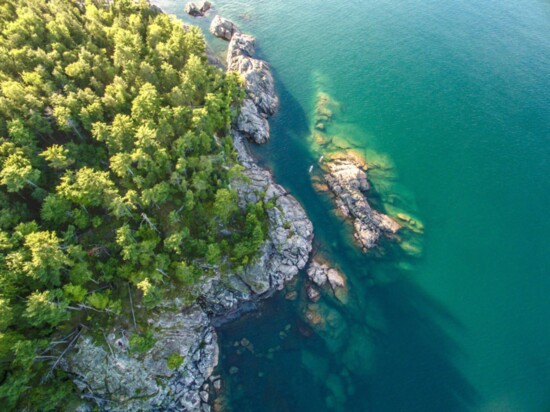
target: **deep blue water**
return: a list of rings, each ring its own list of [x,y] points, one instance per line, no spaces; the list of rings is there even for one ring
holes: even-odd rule
[[[285,301],[283,293],[264,303],[259,311],[219,329],[223,357],[219,369],[225,380],[224,410],[247,411],[477,411],[550,411],[550,2],[543,0],[425,0],[272,1],[262,0],[216,0],[215,9],[258,38],[259,54],[272,64],[281,100],[280,112],[272,121],[272,142],[256,150],[260,159],[303,204],[315,226],[316,247],[348,277],[349,298],[345,305],[326,293],[317,308],[325,320],[325,328],[311,328],[305,321],[302,279],[294,286],[302,295],[297,301]],[[319,155],[311,140],[314,107],[318,92],[328,93],[340,106],[329,132],[367,157],[369,163],[383,163],[387,168],[369,175],[374,188],[373,203],[390,213],[405,212],[424,224],[425,233],[409,236],[418,253],[408,255],[397,244],[385,243],[378,253],[361,254],[350,240],[350,228],[332,213],[330,201],[313,190],[308,169]],[[194,21],[183,16],[183,2],[160,0],[154,2],[179,17],[207,27],[211,17]],[[244,338],[253,343],[253,353],[234,343]],[[209,38],[220,52],[227,44]]]

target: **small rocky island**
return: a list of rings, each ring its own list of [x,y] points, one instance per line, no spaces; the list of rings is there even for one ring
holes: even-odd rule
[[[382,236],[393,238],[401,228],[400,224],[390,217],[372,208],[368,201],[367,194],[370,188],[367,176],[368,165],[361,155],[336,136],[330,136],[329,130],[335,116],[335,112],[339,110],[339,104],[331,99],[327,93],[320,91],[318,95],[313,122],[312,144],[319,157],[319,171],[312,174],[313,187],[317,190],[323,192],[328,192],[332,195],[338,214],[352,222],[354,230],[354,238],[364,251],[374,248]]]
[[[367,180],[366,165],[355,159],[353,155],[343,153],[331,156],[322,166],[325,181],[333,195],[337,209],[342,216],[353,221],[354,231],[354,237],[364,251],[375,247],[379,239],[383,235],[390,237],[398,232],[401,227],[398,223],[388,216],[373,209],[369,204],[365,192],[369,190],[369,184]]]

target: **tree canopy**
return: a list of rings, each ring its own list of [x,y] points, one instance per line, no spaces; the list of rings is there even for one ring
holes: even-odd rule
[[[242,209],[230,182],[241,175],[229,134],[231,120],[242,96],[241,80],[235,74],[225,74],[207,63],[204,38],[198,28],[185,26],[142,1],[124,0],[4,0],[0,7],[0,403],[8,410],[61,410],[70,400],[74,387],[55,362],[83,328],[93,331],[108,327],[109,322],[129,322],[129,297],[140,311],[153,310],[164,297],[177,294],[190,304],[195,300],[194,285],[215,271],[238,271],[253,259],[265,237],[265,205],[261,203]]]

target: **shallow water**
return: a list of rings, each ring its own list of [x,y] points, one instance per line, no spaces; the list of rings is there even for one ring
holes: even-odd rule
[[[550,218],[550,2],[543,0],[360,1],[216,0],[217,10],[257,37],[260,54],[272,64],[281,100],[281,112],[272,120],[272,141],[256,151],[260,158],[303,204],[315,226],[316,248],[341,269],[348,279],[349,295],[345,305],[326,293],[317,306],[326,326],[312,329],[303,318],[304,305],[301,279],[293,286],[302,295],[297,301],[284,300],[284,292],[265,302],[259,311],[219,329],[223,356],[219,372],[225,377],[225,409],[236,411],[533,411],[550,410]],[[369,174],[374,190],[373,203],[391,213],[404,212],[423,222],[425,233],[406,236],[417,252],[412,256],[393,243],[384,244],[379,253],[361,254],[350,239],[350,228],[334,215],[330,201],[313,190],[308,169],[320,155],[311,138],[317,93],[324,92],[340,104],[327,133],[364,154],[368,162],[386,166]],[[185,20],[182,1],[159,0],[154,3]],[[210,39],[219,52],[227,46],[223,41]],[[234,345],[246,337],[253,346]],[[209,19],[197,19],[200,25],[207,28]]]

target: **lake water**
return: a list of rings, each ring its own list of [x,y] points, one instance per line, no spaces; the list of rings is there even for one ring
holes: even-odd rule
[[[348,277],[349,297],[345,304],[326,292],[315,308],[325,320],[322,327],[310,327],[304,318],[303,277],[292,287],[301,293],[297,301],[288,301],[281,292],[250,314],[219,329],[222,356],[219,371],[225,382],[224,410],[239,412],[322,411],[428,412],[465,411],[493,412],[550,411],[550,2],[546,0],[332,0],[216,0],[215,10],[257,37],[259,54],[272,64],[281,101],[280,113],[272,119],[272,142],[257,150],[258,157],[304,205],[315,227],[315,247]],[[377,252],[362,255],[350,239],[350,228],[334,215],[330,201],[313,190],[308,169],[320,154],[311,139],[315,103],[319,92],[327,93],[339,106],[327,133],[363,154],[369,163],[384,166],[371,171],[372,203],[390,213],[405,212],[424,224],[424,233],[406,235],[407,252],[393,242],[384,243]],[[154,3],[183,19],[207,27],[211,17],[194,20],[184,15],[182,1],[160,0]],[[226,42],[209,37],[217,51],[225,49]],[[245,338],[251,343],[246,348],[236,343]]]

